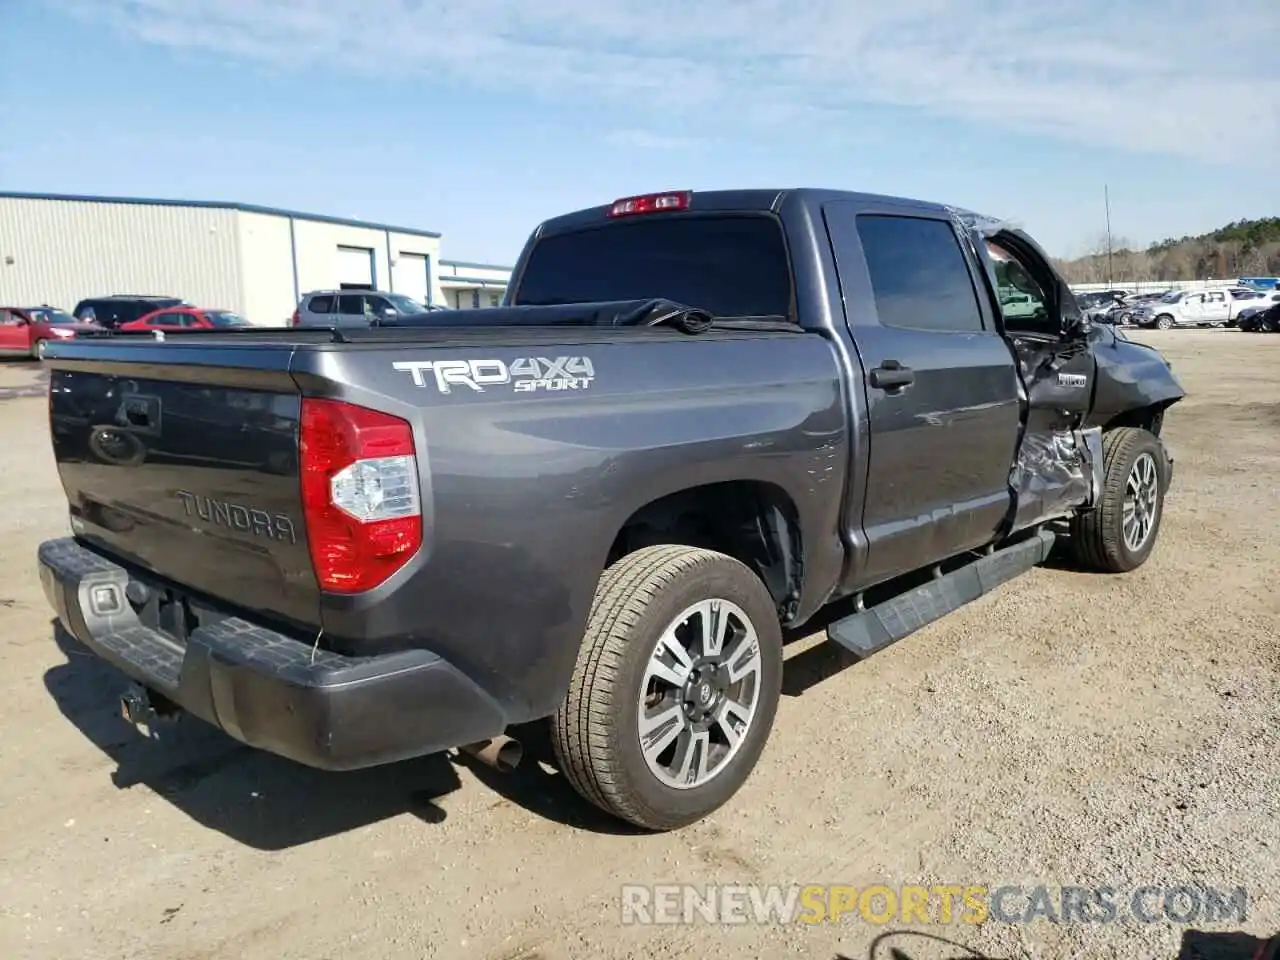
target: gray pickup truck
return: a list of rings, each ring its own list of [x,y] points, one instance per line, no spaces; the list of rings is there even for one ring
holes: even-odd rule
[[[133,679],[122,705],[138,724],[186,710],[246,743],[322,769],[352,769],[460,747],[501,766],[519,759],[518,731],[546,721],[557,762],[578,792],[613,815],[652,830],[674,829],[702,818],[735,795],[759,759],[779,703],[784,633],[823,617],[830,640],[865,657],[1043,561],[1058,536],[1088,568],[1122,573],[1142,565],[1155,545],[1173,465],[1160,436],[1166,408],[1186,395],[1160,354],[1086,318],[1038,245],[1021,231],[952,207],[870,195],[800,189],[665,193],[627,199],[543,222],[520,255],[505,305],[481,311],[435,311],[384,328],[180,333],[160,341],[122,333],[58,344],[49,351],[51,437],[74,535],[39,546],[43,589],[66,630]]]

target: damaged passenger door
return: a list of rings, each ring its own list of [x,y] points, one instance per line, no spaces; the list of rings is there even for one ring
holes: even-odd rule
[[[1081,502],[1092,502],[1101,467],[1101,432],[1080,430],[1092,402],[1096,369],[1089,336],[1090,327],[1073,296],[1033,241],[1018,231],[1004,230],[983,237],[981,250],[999,305],[1006,338],[1014,355],[1027,407],[1012,480],[1016,501],[1009,533],[1064,514]]]
[[[1016,450],[1022,408],[1014,360],[991,315],[982,309],[979,280],[951,220],[939,212],[877,199],[873,205],[838,200],[823,205],[845,309],[845,320],[863,366],[868,440],[865,463],[857,452],[849,469],[865,476],[864,494],[848,503],[845,527],[863,530],[867,546],[865,559],[845,585],[858,590],[994,541],[1013,507],[1008,475]]]

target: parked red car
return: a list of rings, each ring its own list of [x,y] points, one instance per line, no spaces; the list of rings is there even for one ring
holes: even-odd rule
[[[156,310],[137,319],[120,325],[118,329],[124,331],[145,331],[149,330],[172,331],[195,329],[231,329],[251,326],[248,322],[234,312],[220,309],[209,309],[194,307],[170,307]]]
[[[38,307],[0,307],[0,354],[8,356],[24,356],[39,359],[43,358],[46,341],[72,338],[79,332],[102,329],[96,324],[77,320],[67,312],[56,308],[42,305]]]

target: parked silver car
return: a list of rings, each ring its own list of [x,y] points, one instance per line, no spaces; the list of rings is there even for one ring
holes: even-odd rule
[[[442,308],[425,305],[403,294],[374,291],[344,290],[318,290],[304,294],[291,320],[291,325],[295,327],[317,326],[332,327],[367,326],[373,323],[403,316],[415,315]]]

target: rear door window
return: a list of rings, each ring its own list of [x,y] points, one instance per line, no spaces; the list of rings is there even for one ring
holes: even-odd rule
[[[341,295],[338,299],[338,313],[348,316],[355,315],[364,316],[364,298],[358,294],[351,295]]]
[[[535,243],[511,303],[518,305],[548,305],[664,298],[723,317],[792,315],[792,290],[789,260],[780,223],[769,215],[655,215],[547,236]]]
[[[880,323],[885,326],[936,332],[981,332],[984,327],[973,284],[963,253],[951,224],[944,220],[897,216],[863,215],[857,217],[857,227],[873,290]]]

